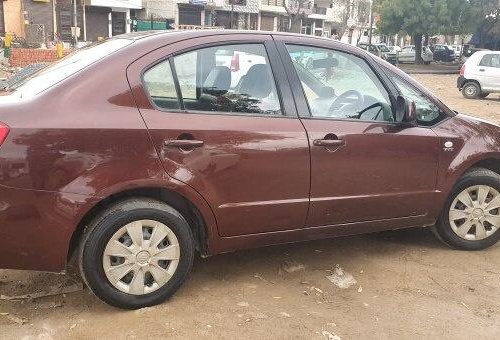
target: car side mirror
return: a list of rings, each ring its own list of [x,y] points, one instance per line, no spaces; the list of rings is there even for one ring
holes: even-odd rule
[[[415,102],[402,96],[398,96],[396,106],[396,121],[400,123],[408,124],[412,125],[416,124],[416,107]]]

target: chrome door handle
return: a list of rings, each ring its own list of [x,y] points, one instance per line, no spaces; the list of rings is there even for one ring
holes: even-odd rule
[[[341,139],[317,139],[313,141],[313,145],[318,146],[327,146],[325,147],[332,146],[340,146],[345,145],[345,140]]]
[[[167,147],[192,148],[195,148],[204,146],[204,141],[184,139],[179,139],[181,140],[168,140],[164,141],[164,146]]]

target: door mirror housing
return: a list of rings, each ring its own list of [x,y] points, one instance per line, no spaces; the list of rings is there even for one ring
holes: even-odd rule
[[[399,123],[414,125],[416,124],[416,107],[415,102],[402,96],[398,96],[396,106],[396,121]]]

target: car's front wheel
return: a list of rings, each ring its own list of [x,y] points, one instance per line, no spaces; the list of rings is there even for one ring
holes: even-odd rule
[[[462,91],[462,93],[465,98],[470,99],[474,99],[479,97],[481,93],[481,91],[480,87],[477,83],[473,82],[468,82],[463,86]]]
[[[107,209],[92,221],[86,229],[79,251],[79,264],[82,277],[95,295],[112,306],[129,309],[136,309],[161,303],[170,297],[183,283],[191,269],[194,255],[194,244],[192,234],[188,224],[181,214],[169,206],[161,202],[145,198],[135,198],[120,202]]]
[[[486,248],[496,243],[500,238],[500,186],[500,176],[494,172],[486,169],[476,168],[467,173],[458,181],[449,197],[436,225],[433,230],[441,240],[452,247],[465,250],[478,250]]]

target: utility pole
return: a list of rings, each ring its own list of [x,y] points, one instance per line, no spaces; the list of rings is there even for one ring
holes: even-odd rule
[[[372,43],[373,25],[373,0],[370,0],[370,7],[369,24],[369,45],[373,44]]]
[[[236,0],[229,0],[231,3],[230,21],[230,29],[234,28],[233,27],[233,23],[234,7],[234,1]]]
[[[77,22],[77,0],[73,0],[73,40],[74,46],[76,49],[78,41]]]

